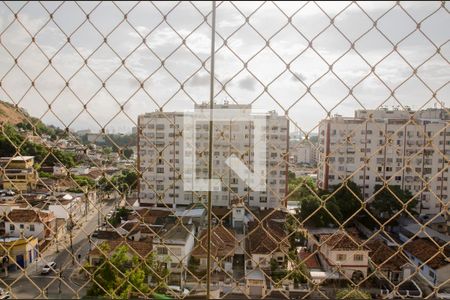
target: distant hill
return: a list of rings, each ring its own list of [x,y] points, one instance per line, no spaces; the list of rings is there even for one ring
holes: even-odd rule
[[[27,118],[30,118],[28,114],[22,109],[14,107],[14,105],[6,102],[0,101],[0,123],[8,123],[14,125],[16,125],[20,123],[25,122]]]
[[[7,124],[15,127],[22,130],[33,132],[36,134],[41,135],[46,134],[50,136],[54,139],[58,136],[62,136],[65,132],[63,130],[52,125],[47,125],[37,118],[30,116],[25,110],[21,108],[17,108],[12,104],[0,100],[0,124]]]

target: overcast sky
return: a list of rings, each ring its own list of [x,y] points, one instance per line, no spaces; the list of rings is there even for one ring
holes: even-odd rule
[[[445,7],[439,2],[403,2],[400,6],[393,2],[328,2],[217,2],[215,72],[217,102],[252,103],[254,107],[286,113],[293,122],[291,129],[299,127],[303,130],[316,132],[318,122],[330,113],[352,116],[355,109],[378,107],[382,104],[410,106],[415,109],[449,103],[450,89],[449,85],[450,29],[449,3]],[[87,128],[97,131],[104,126],[111,132],[129,132],[140,114],[160,109],[165,111],[184,110],[209,99],[211,28],[211,2],[159,2],[151,3],[121,2],[115,4],[111,2],[41,2],[7,2],[0,4],[0,99],[20,105],[33,115],[48,123],[77,130]],[[395,90],[396,100],[391,97],[391,90]],[[432,99],[434,91],[437,99]]]

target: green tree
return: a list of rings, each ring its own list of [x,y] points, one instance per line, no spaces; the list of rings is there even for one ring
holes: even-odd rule
[[[141,258],[136,255],[132,255],[133,251],[129,251],[128,245],[123,245],[116,248],[110,257],[103,256],[103,263],[98,267],[92,266],[93,282],[87,292],[87,296],[93,296],[97,297],[101,296],[116,299],[128,299],[135,295],[139,295],[150,296],[151,290],[147,282],[149,277],[151,281],[156,283],[156,292],[164,289],[165,285],[165,280],[168,275],[168,271],[162,264],[157,262],[153,253],[146,258]],[[108,245],[105,243],[100,246],[103,254],[109,252]]]
[[[294,281],[294,285],[296,288],[299,284],[306,283],[311,279],[310,271],[309,270],[303,261],[301,261],[296,250],[295,248],[295,250],[291,250],[289,253],[289,258],[292,263],[293,267],[292,271],[289,275],[289,279],[293,280]]]
[[[336,226],[342,223],[343,221],[343,215],[341,211],[341,206],[338,205],[336,199],[333,197],[329,198],[329,195],[323,195],[321,198],[325,203],[326,210],[322,208],[322,213],[323,223],[326,225],[331,225],[329,224]]]
[[[299,201],[303,198],[307,196],[313,195],[318,192],[317,189],[316,185],[312,178],[308,176],[302,176],[304,177],[293,178],[289,180],[289,185],[288,183],[290,198],[290,200]]]
[[[133,151],[131,148],[125,148],[123,151],[124,156],[128,159],[130,159],[134,152]]]
[[[356,299],[354,300],[361,299],[371,299],[371,297],[370,293],[367,292],[359,289],[344,288],[339,290],[338,290],[336,294],[336,299]]]
[[[115,212],[109,221],[113,226],[115,226],[121,223],[122,220],[127,220],[131,212],[130,210],[124,207],[121,207]]]
[[[309,225],[320,227],[332,225],[337,225],[332,216],[332,215],[340,222],[342,219],[342,215],[338,206],[330,199],[325,202],[324,207],[321,207],[322,202],[327,198],[327,194],[322,196],[322,201],[317,196],[309,195],[300,199],[300,208],[298,216],[300,220],[305,221]]]
[[[376,185],[374,189],[374,193],[376,193],[374,200],[370,203],[369,208],[372,213],[376,216],[383,220],[387,220],[393,215],[403,209],[404,204],[408,202],[407,206],[406,204],[405,210],[413,214],[416,214],[417,198],[415,198],[409,202],[408,201],[413,197],[410,191],[400,189],[400,186],[394,185],[390,185],[386,187],[382,185]]]
[[[339,209],[342,215],[342,218],[344,221],[350,219],[354,213],[358,211],[361,207],[364,200],[363,196],[360,191],[360,189],[353,181],[348,181],[333,187],[333,192],[335,192],[333,201]]]
[[[85,176],[71,175],[71,178],[81,187],[85,187],[92,188],[95,186],[95,182],[94,180],[90,178]]]
[[[18,132],[16,128],[8,124],[2,126],[0,138],[0,156],[14,156],[18,155],[29,156],[34,156],[37,163],[43,165],[53,166],[59,161],[68,168],[70,168],[76,165],[75,154],[60,150],[61,149],[50,149],[41,144],[37,144],[29,141],[25,141],[23,136]]]

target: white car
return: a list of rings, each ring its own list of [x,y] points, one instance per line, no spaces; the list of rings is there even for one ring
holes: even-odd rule
[[[450,299],[450,288],[446,287],[441,287],[443,288],[440,288],[436,294],[436,298],[441,299]]]
[[[51,271],[55,271],[56,267],[56,263],[55,262],[51,262],[49,263],[43,267],[42,272],[41,270],[41,274],[45,275],[50,273]]]
[[[6,291],[2,288],[0,288],[0,299],[10,299],[10,295],[8,291]]]
[[[176,286],[171,285],[167,286],[167,293],[172,294],[174,294],[174,296],[181,296],[185,297],[185,296],[189,295],[189,291],[187,288],[183,288],[183,290],[180,286]]]

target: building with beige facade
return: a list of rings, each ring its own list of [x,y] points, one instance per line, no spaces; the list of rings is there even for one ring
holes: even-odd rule
[[[450,152],[450,134],[449,123],[450,117],[447,109],[431,108],[419,111],[405,110],[391,110],[384,108],[376,110],[356,110],[354,117],[347,117],[337,116],[321,121],[319,128],[319,155],[318,186],[324,189],[329,189],[334,185],[342,183],[348,177],[359,186],[365,199],[370,199],[376,185],[382,185],[385,179],[391,185],[396,185],[415,194],[419,193],[417,210],[422,214],[435,215],[446,209],[444,204],[448,202],[450,186],[448,166],[448,159]]]
[[[0,174],[1,180],[3,184],[3,188],[9,190],[13,190],[23,192],[29,192],[35,189],[37,184],[38,178],[37,172],[34,168],[34,156],[18,156],[14,157],[0,157]]]
[[[235,203],[242,202],[252,207],[273,208],[284,204],[287,191],[287,156],[289,141],[288,119],[273,112],[268,112],[265,117],[266,157],[266,191],[252,191],[225,162],[233,153],[251,169],[254,164],[254,123],[250,121],[219,121],[214,123],[212,152],[212,166],[213,178],[221,180],[221,191],[214,191],[212,195],[213,206],[230,208]],[[139,205],[180,207],[207,200],[207,192],[185,191],[183,179],[183,171],[185,155],[183,136],[184,117],[182,112],[151,112],[138,117],[138,166],[143,175],[138,186],[139,190]],[[196,172],[198,178],[208,179],[209,127],[208,121],[196,122],[195,146]],[[214,110],[231,109],[251,112],[251,105],[216,104]],[[208,109],[207,105],[196,105],[195,110]]]

